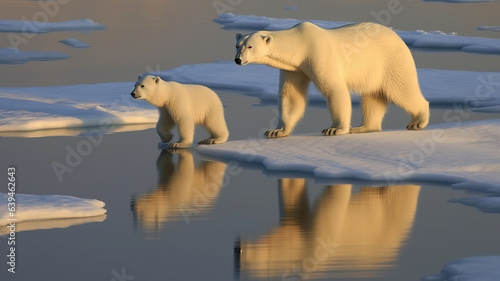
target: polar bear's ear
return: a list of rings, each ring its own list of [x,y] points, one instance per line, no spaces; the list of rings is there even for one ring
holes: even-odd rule
[[[239,41],[242,37],[243,39],[243,34],[239,33],[237,33],[235,37],[236,39],[236,41]]]
[[[272,40],[272,36],[268,35],[266,36],[264,36],[262,37],[266,44],[270,44]]]
[[[160,79],[160,78],[161,77],[158,76],[154,77],[154,79],[155,83],[159,83]]]
[[[138,81],[139,80],[143,78],[143,75],[139,75],[138,77]]]

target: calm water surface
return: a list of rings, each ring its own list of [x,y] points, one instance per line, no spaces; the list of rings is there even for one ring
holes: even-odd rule
[[[153,129],[106,135],[99,146],[59,182],[50,164],[54,161],[63,162],[67,154],[66,146],[75,147],[84,137],[0,138],[0,150],[2,167],[17,165],[19,193],[36,194],[62,194],[102,200],[106,203],[107,218],[42,222],[38,227],[43,229],[17,232],[17,273],[7,274],[5,236],[0,236],[0,280],[388,280],[416,280],[439,271],[447,262],[465,257],[500,254],[498,214],[483,214],[473,208],[449,202],[450,199],[473,196],[446,186],[423,182],[402,183],[397,186],[349,180],[318,180],[307,174],[267,172],[258,165],[207,159],[191,150],[173,152],[157,150],[158,137]],[[156,68],[165,69],[189,63],[210,62],[219,59],[231,60],[234,55],[234,32],[222,30],[211,20],[218,15],[212,1],[85,1],[71,0],[51,20],[57,21],[87,18],[108,26],[106,30],[83,34],[70,32],[36,35],[22,50],[66,52],[74,57],[64,61],[29,63],[22,65],[0,65],[0,86],[38,86],[123,81],[132,81],[141,73]],[[390,25],[402,30],[440,30],[472,36],[499,37],[494,33],[475,30],[478,25],[498,25],[496,12],[500,9],[500,2],[458,5],[417,1],[401,1],[404,11],[392,18]],[[369,11],[386,9],[387,1],[335,1],[241,1],[230,12],[278,17],[348,21],[374,21]],[[255,137],[262,128],[268,128],[275,117],[274,106],[254,106],[258,100],[229,93],[221,93],[232,139]],[[413,53],[418,67],[485,71],[498,70],[499,57],[456,53],[419,53]],[[0,3],[0,19],[30,19],[41,8],[36,1],[6,1]],[[296,133],[320,132],[329,121],[326,108],[310,106]],[[409,118],[394,107],[384,122],[384,129],[403,129]],[[93,45],[88,49],[71,49],[56,42],[71,36]],[[431,123],[440,123],[445,109],[433,108]],[[498,118],[498,114],[474,114],[468,120]],[[9,41],[0,33],[0,47],[9,47]],[[354,109],[353,124],[360,123],[359,109]],[[294,11],[283,9],[287,5],[299,5],[299,10]],[[202,139],[205,133],[200,130],[195,139]]]

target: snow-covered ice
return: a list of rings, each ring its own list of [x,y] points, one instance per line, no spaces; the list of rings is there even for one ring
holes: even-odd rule
[[[404,181],[429,181],[449,183],[458,188],[500,194],[500,120],[481,121],[432,125],[422,131],[385,131],[376,133],[358,134],[329,137],[322,136],[318,133],[310,135],[297,135],[281,139],[256,139],[232,141],[214,146],[201,146],[196,149],[205,155],[235,159],[240,161],[262,163],[266,169],[276,171],[296,171],[312,173],[317,178],[347,178],[392,183]]]
[[[27,131],[45,129],[98,126],[103,128],[104,133],[114,125],[135,124],[156,123],[158,116],[157,109],[147,103],[134,101],[130,95],[134,82],[120,82],[85,85],[79,85],[44,87],[16,88],[0,88],[0,131]]]
[[[10,47],[8,48],[0,48],[0,64],[21,64],[25,63],[29,61],[45,61],[62,60],[70,58],[71,56],[63,53],[57,52],[41,52],[23,51]]]
[[[26,131],[61,128],[99,126],[103,119],[108,124],[118,125],[135,124],[155,124],[158,117],[157,109],[145,102],[133,100],[130,96],[134,82],[118,82],[87,85],[19,88],[0,88],[0,132],[15,131]],[[153,73],[168,81],[174,80],[183,83],[191,83],[205,85],[215,90],[227,90],[258,97],[263,103],[277,101],[279,71],[273,68],[261,65],[238,66],[233,62],[223,61],[205,64],[187,65],[169,70]],[[500,83],[500,72],[476,72],[420,69],[419,75],[422,91],[431,104],[448,105],[461,105],[467,109],[478,111],[500,112],[500,96],[495,93]],[[309,97],[311,102],[324,103],[324,99],[312,85]],[[358,96],[354,95],[353,102],[359,102]]]
[[[428,32],[420,30],[414,31],[403,31],[395,30],[397,34],[401,37],[410,48],[418,50],[460,51],[484,54],[493,54],[500,55],[500,39],[462,36],[455,35],[454,33],[449,34],[439,31],[434,31]],[[226,13],[213,20],[228,29],[240,29],[253,31],[260,30],[280,30],[290,28],[303,20],[291,19],[280,19],[251,15],[235,15],[230,13]],[[351,23],[349,22],[311,20],[309,21],[323,28],[335,28]]]
[[[32,33],[39,34],[52,32],[71,31],[89,31],[106,29],[107,27],[104,25],[99,24],[95,22],[90,19],[79,19],[75,20],[60,22],[39,22],[23,20],[0,20],[0,32],[19,33]]]
[[[441,272],[441,273],[423,278],[422,281],[495,281],[499,281],[500,271],[500,256],[479,256],[475,257],[470,257],[451,262],[445,265]]]
[[[71,38],[69,38],[71,39],[60,40],[59,42],[68,46],[75,48],[87,48],[92,46],[77,39]]]
[[[93,199],[84,199],[72,196],[56,195],[38,195],[16,194],[15,199],[16,206],[15,215],[16,223],[31,221],[44,220],[94,217],[104,215],[107,209],[104,209],[105,203],[101,201]],[[8,197],[6,193],[0,193],[0,202],[4,202],[0,211],[0,220],[3,225],[9,224],[8,219],[13,219],[8,215],[10,214],[7,207]]]

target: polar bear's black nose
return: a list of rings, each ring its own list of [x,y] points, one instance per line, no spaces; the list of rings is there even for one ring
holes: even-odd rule
[[[235,58],[235,63],[239,65],[241,65],[241,61],[242,62],[240,58]]]
[[[135,92],[131,92],[131,95],[134,99],[136,97]]]

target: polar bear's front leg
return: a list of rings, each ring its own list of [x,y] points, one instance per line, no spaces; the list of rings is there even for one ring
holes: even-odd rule
[[[159,109],[159,119],[156,126],[156,131],[160,138],[163,143],[167,143],[171,141],[173,137],[173,135],[171,131],[175,126],[175,122],[167,111],[163,109]]]
[[[266,131],[265,135],[269,138],[287,137],[293,130],[298,122],[303,116],[307,103],[307,91],[310,80],[304,73],[282,70],[280,72],[280,89],[279,100],[280,122],[277,128]]]
[[[191,147],[193,140],[195,126],[193,118],[185,117],[180,120],[179,120],[177,125],[180,138],[178,142],[169,144],[169,148],[187,148]]]

